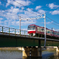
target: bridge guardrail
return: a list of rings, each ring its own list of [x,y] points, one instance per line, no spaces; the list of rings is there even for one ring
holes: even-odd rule
[[[0,26],[0,32],[4,34],[4,33],[8,33],[9,35],[13,34],[18,35],[16,34],[23,35],[28,35],[27,30],[23,30],[12,28],[8,27]]]

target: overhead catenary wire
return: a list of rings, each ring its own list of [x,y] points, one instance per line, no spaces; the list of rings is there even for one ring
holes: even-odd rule
[[[2,13],[4,13],[8,12],[8,10],[2,9],[2,10],[6,11]],[[13,16],[11,15],[17,15],[19,18],[19,15],[15,14],[10,15],[12,14],[9,15]],[[23,17],[20,18],[25,19]],[[28,17],[27,20],[29,19]],[[37,19],[36,17],[35,19]],[[31,18],[30,17],[30,19],[31,19]]]
[[[24,9],[24,10],[33,14],[33,13],[37,15],[36,13],[28,11]],[[10,5],[14,6],[16,5],[14,5],[10,3],[9,2]],[[6,3],[8,2],[4,0],[1,1],[4,1]],[[20,8],[18,6],[15,7]],[[35,16],[36,20],[38,19],[36,18]],[[23,18],[22,16],[21,18]],[[23,9],[22,8],[22,10],[23,10]],[[16,14],[15,13],[15,15],[16,15]],[[18,14],[18,16],[19,16],[19,15]],[[40,15],[39,14],[39,16],[40,16]],[[31,19],[31,18],[30,17],[30,19]]]
[[[32,9],[27,6],[24,5],[16,1],[15,2],[27,8],[31,9],[31,10],[36,12],[38,13],[40,13],[35,10]],[[52,20],[52,19],[47,16],[46,17],[51,20]],[[53,21],[57,24],[59,24],[59,23],[58,23],[57,22],[53,20]],[[1,0],[3,1],[7,3],[5,0]],[[8,4],[10,4],[14,6],[16,5],[14,5],[10,3]],[[27,11],[31,13],[33,12]],[[19,8],[20,7],[16,6],[17,7]],[[26,11],[25,8],[24,10]],[[42,14],[41,12],[40,14]],[[15,0],[13,0],[13,1],[14,1]],[[36,14],[36,15],[37,15],[38,14]],[[40,15],[39,14],[39,16],[40,16]]]
[[[30,9],[30,8],[18,2],[17,3],[20,4],[25,7]],[[49,18],[51,21],[52,19],[46,16],[47,18]],[[35,11],[36,13],[37,11],[34,10],[32,9],[31,10]],[[7,3],[5,0],[2,0]],[[11,5],[15,6],[15,5],[11,4]],[[18,6],[16,6],[17,8]],[[16,1],[15,2],[16,2]],[[10,3],[9,4],[10,4]],[[37,18],[36,19],[37,19]],[[54,22],[55,22],[55,21]],[[55,24],[54,25],[55,25]]]
[[[44,28],[45,28],[45,31],[44,32],[45,32],[45,44],[44,47],[46,46],[46,18],[44,18],[44,24],[45,25]],[[26,8],[29,8],[25,6]],[[34,10],[33,11],[38,12]],[[24,5],[23,5],[24,6]],[[44,14],[45,15],[45,14]]]
[[[21,5],[25,7],[30,9],[31,10],[36,12],[41,14],[43,14],[39,12],[28,7],[16,1],[14,1]],[[55,21],[47,16],[46,17],[51,20],[52,20],[56,23],[59,24],[59,23]]]
[[[43,14],[39,12],[28,7],[16,1],[14,1],[21,5],[25,7],[30,9],[31,10],[36,12],[41,14]],[[45,16],[51,20],[53,20],[54,22],[59,24],[59,23],[50,18],[47,16]]]
[[[59,23],[55,21],[47,16],[46,15],[47,18],[53,21],[58,24],[59,24]]]
[[[55,23],[51,23],[54,25],[58,27],[59,27],[59,25]],[[50,21],[47,19],[46,19],[46,20]]]
[[[21,10],[24,10],[32,14],[34,13],[36,16],[37,14],[36,15],[37,11],[36,13],[28,11],[24,9]],[[11,3],[9,3],[10,5],[14,6],[16,6]],[[4,0],[1,1],[4,1],[6,3],[8,2]],[[21,5],[25,7],[22,3]],[[30,10],[30,8],[26,6],[26,8],[29,8]],[[18,6],[15,7],[20,8]],[[32,8],[31,10],[33,11]],[[16,1],[16,3],[17,3],[17,2]],[[39,14],[39,16],[40,16],[40,15]]]
[[[37,11],[30,8],[28,6],[26,6],[16,1],[15,2],[23,6],[30,9],[31,10],[37,13],[43,14]],[[14,1],[14,0],[13,0]],[[44,13],[43,13],[44,14]]]
[[[27,8],[28,8],[33,11],[38,13],[43,14],[39,12],[28,7],[16,1],[14,2],[16,2],[21,5]],[[52,19],[47,16],[45,17],[49,18],[51,21]],[[59,24],[59,23],[53,20],[55,23]],[[14,1],[14,0],[13,0],[13,1]]]

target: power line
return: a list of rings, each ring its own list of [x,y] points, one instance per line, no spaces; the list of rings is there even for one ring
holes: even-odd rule
[[[56,24],[53,25],[59,24],[59,23],[58,23],[55,21],[47,16],[46,17],[49,19],[55,22]],[[23,5],[22,4],[17,2],[18,4],[20,4],[25,7],[30,9],[29,7]],[[32,11],[35,11],[35,12],[40,13],[34,10],[31,9]],[[11,4],[12,6],[16,6],[10,3],[8,3]],[[7,3],[5,0],[2,0]],[[17,5],[16,7],[20,8]],[[28,11],[29,13],[30,11]],[[13,14],[16,15],[16,14]],[[33,13],[31,12],[31,13]],[[25,9],[24,10],[25,10]],[[40,14],[41,14],[41,13]],[[37,14],[36,15],[37,15]],[[50,27],[50,26],[49,27]],[[59,26],[58,27],[59,27]]]
[[[15,2],[17,3],[27,8],[28,8],[33,11],[39,13],[39,12],[28,7],[16,1]],[[47,16],[46,15],[47,18],[53,21],[58,24],[59,24],[59,23],[55,21]],[[42,14],[41,12],[40,14]],[[13,0],[13,1],[14,1],[15,0]]]
[[[46,15],[47,18],[53,21],[58,24],[59,24],[59,23],[55,21],[47,16]]]
[[[0,9],[6,11],[2,13],[4,13],[8,12],[8,10],[2,9]],[[9,15],[13,16],[11,15],[17,15],[19,18],[19,15],[15,14],[10,15],[12,14]],[[23,18],[22,16],[21,18]],[[31,17],[30,19],[32,19]],[[37,19],[36,17],[35,19]]]
[[[10,3],[9,2],[10,5],[14,6],[16,5],[14,5]],[[34,11],[33,13],[29,11],[26,11],[32,13],[33,15]],[[5,0],[3,0],[3,1],[7,3]],[[20,8],[18,6],[15,7]],[[35,18],[37,19],[36,16]],[[28,7],[27,6],[27,8],[28,8]],[[22,10],[23,10],[23,9],[22,8]],[[25,10],[25,9],[24,8],[24,10]],[[36,15],[37,15],[37,14],[36,13]],[[39,14],[39,16],[40,16],[40,15]],[[22,18],[23,18],[23,17],[22,16]]]
[[[38,12],[37,11],[30,8],[16,1],[15,2],[25,7],[30,9],[31,10],[35,12],[40,13]],[[47,18],[53,21],[58,24],[59,24],[59,23],[58,23],[47,16],[46,15]],[[12,3],[8,3],[12,5],[14,6],[16,5],[11,4]],[[3,1],[7,3],[5,0],[3,0]],[[28,11],[29,12],[33,14],[32,12]],[[20,8],[17,6],[16,6],[16,7]],[[25,10],[24,8],[23,10]],[[42,14],[41,12],[40,14]],[[14,1],[15,0],[13,0],[13,1]],[[37,14],[36,13],[36,15],[37,15]],[[40,16],[40,15],[39,14],[39,16]]]
[[[43,14],[39,12],[28,7],[16,1],[15,2],[17,3],[27,8],[28,8],[33,11],[38,13]],[[15,0],[13,0],[13,1],[14,1]]]
[[[51,23],[54,24],[56,27],[56,24],[58,28],[59,26],[59,25],[55,23]],[[48,19],[47,18],[47,20],[48,20]]]
[[[28,7],[16,1],[14,1],[21,5],[25,7],[30,9],[31,10],[35,11],[35,12],[39,13],[39,12]],[[47,18],[53,21],[58,24],[59,24],[59,23],[58,23],[47,16],[46,15]],[[41,12],[40,14],[42,14]]]
[[[25,7],[31,9],[29,7],[25,6],[24,5],[17,2],[15,2]],[[27,12],[33,13],[31,14],[35,13],[33,14],[38,15],[36,13],[28,11]],[[16,5],[14,5],[10,3],[9,2],[10,5],[14,6]],[[3,1],[7,3],[5,0],[1,0]],[[15,7],[20,8],[18,6]],[[25,10],[25,11],[27,10],[23,9],[21,10]],[[32,8],[31,10],[33,11]],[[40,16],[40,15],[39,14],[39,16]]]

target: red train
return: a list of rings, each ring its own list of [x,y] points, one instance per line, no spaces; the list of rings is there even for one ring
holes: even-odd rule
[[[44,36],[44,27],[41,27],[34,24],[32,24],[28,26],[28,34],[32,36],[42,36],[40,35]],[[59,32],[52,30],[51,30],[47,28],[46,29],[46,33],[47,37],[54,37],[59,38]]]

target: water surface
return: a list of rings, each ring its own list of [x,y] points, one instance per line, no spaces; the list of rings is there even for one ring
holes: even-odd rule
[[[31,57],[33,58],[27,57],[29,58],[22,57],[22,51],[18,50],[0,50],[0,59],[59,59],[59,52],[49,51],[43,51],[42,54],[42,58],[35,58]]]

